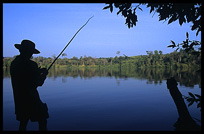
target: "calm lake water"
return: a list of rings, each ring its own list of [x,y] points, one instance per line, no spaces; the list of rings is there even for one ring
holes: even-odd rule
[[[196,72],[191,72],[171,71],[158,69],[156,70],[123,70],[97,69],[52,69],[50,72],[43,86],[38,88],[39,93],[42,101],[47,103],[50,117],[48,120],[48,130],[59,131],[82,130],[114,130],[118,131],[122,130],[133,131],[143,131],[166,130],[170,131],[175,129],[173,125],[177,121],[178,117],[176,106],[166,86],[166,78],[173,76],[179,81],[178,88],[183,95],[188,96],[188,92],[201,95],[200,80],[200,75]],[[16,120],[14,112],[14,103],[10,75],[7,71],[4,71],[3,84],[3,130],[8,131],[14,131],[18,130],[19,122]],[[201,112],[196,103],[187,108],[195,121],[199,124],[201,123],[196,120],[201,120]],[[26,130],[31,130],[38,131],[38,122],[29,122]],[[189,103],[185,100],[186,104]]]

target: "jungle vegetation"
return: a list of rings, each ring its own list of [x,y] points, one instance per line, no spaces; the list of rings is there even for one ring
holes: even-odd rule
[[[167,54],[163,54],[163,52],[161,51],[156,50],[154,51],[146,51],[146,55],[131,56],[131,57],[128,56],[124,54],[123,56],[119,56],[120,50],[116,53],[118,56],[105,58],[99,57],[101,58],[94,58],[90,56],[86,56],[78,58],[74,56],[74,57],[70,58],[66,58],[66,54],[63,54],[63,56],[57,60],[53,66],[55,68],[79,67],[91,67],[112,68],[117,68],[121,69],[126,68],[175,68],[185,69],[192,68],[199,70],[200,69],[201,61],[201,54],[197,55],[187,52],[183,50],[180,50],[180,52],[175,51],[171,53]],[[33,61],[37,62],[39,66],[43,67],[48,68],[55,58],[55,56],[49,57],[48,58],[39,56],[32,59]],[[4,57],[3,60],[3,68],[9,68],[12,61],[15,57],[16,56],[12,57]]]

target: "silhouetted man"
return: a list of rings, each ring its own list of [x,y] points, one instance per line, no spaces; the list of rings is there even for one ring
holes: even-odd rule
[[[25,131],[29,120],[33,122],[38,122],[39,124],[39,130],[47,130],[47,118],[49,118],[48,109],[46,103],[43,103],[40,99],[37,89],[38,86],[42,86],[48,72],[46,68],[39,69],[37,63],[29,59],[31,58],[33,54],[37,54],[40,53],[36,48],[35,50],[35,45],[32,41],[28,40],[24,40],[19,44],[15,44],[15,47],[19,50],[20,54],[13,60],[10,67],[11,79],[13,90],[14,99],[15,105],[15,109],[16,119],[21,122],[20,123],[19,130],[21,131]]]

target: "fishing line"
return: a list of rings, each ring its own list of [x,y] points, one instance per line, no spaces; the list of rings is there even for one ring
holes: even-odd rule
[[[64,51],[69,45],[71,42],[82,28],[88,23],[90,19],[94,17],[93,15],[92,17],[90,17],[87,21],[75,34],[68,43],[65,47],[61,52],[55,59],[48,68],[47,70],[49,70],[55,62]]]

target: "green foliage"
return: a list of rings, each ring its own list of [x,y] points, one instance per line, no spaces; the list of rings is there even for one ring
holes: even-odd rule
[[[106,67],[107,68],[118,67],[119,69],[128,68],[169,68],[184,69],[186,70],[190,68],[199,69],[200,69],[201,61],[201,55],[194,55],[189,53],[185,53],[187,52],[183,50],[180,50],[180,52],[175,51],[171,53],[167,54],[162,54],[162,51],[155,50],[154,52],[152,51],[146,51],[148,55],[143,55],[128,57],[127,55],[116,57],[118,56],[106,58],[95,58],[88,56],[90,57],[83,57],[81,56],[78,60],[78,58],[74,56],[74,57],[70,59],[66,58],[60,58],[55,62],[54,66],[55,68],[78,67],[98,67],[102,68]],[[39,66],[48,68],[47,67],[53,62],[54,58],[55,57],[51,58],[49,57],[47,58],[39,56],[32,59],[33,60],[38,63]],[[14,58],[15,57],[11,58],[3,58],[3,68],[9,68],[11,63]]]
[[[143,10],[138,6],[136,6],[133,10],[131,4],[132,3],[114,3],[114,6],[117,8],[119,8],[119,12],[118,10],[117,15],[121,13],[126,19],[125,25],[126,23],[128,26],[128,28],[133,27],[133,25],[136,26],[136,22],[138,21],[137,18],[136,11],[135,11],[137,8],[141,10]],[[113,10],[113,3],[106,3],[109,5],[105,7],[102,9],[106,9],[110,8],[110,12],[114,11]]]
[[[48,77],[52,77],[56,78],[58,75],[58,77],[63,76],[67,77],[68,76],[75,77],[79,76],[85,78],[89,77],[102,76],[107,77],[123,78],[125,79],[129,77],[139,79],[143,79],[147,80],[147,84],[159,84],[163,82],[161,81],[166,81],[166,79],[170,77],[174,77],[179,84],[179,85],[193,88],[196,84],[197,85],[201,86],[201,77],[200,72],[197,72],[196,69],[192,68],[193,69],[187,68],[189,69],[184,70],[180,68],[174,68],[174,69],[167,67],[148,67],[144,66],[138,67],[135,66],[135,58],[137,58],[137,56],[133,57],[128,57],[131,59],[122,61],[121,67],[121,69],[119,64],[114,64],[112,65],[108,64],[104,66],[105,65],[94,65],[96,66],[90,65],[85,66],[77,65],[69,65],[71,66],[55,64],[53,66],[49,71]],[[10,72],[8,68],[4,68],[6,69],[3,69],[3,77],[10,77]]]
[[[176,52],[180,47],[181,45],[183,49],[185,49],[186,52],[199,56],[201,53],[201,43],[200,41],[192,40],[194,41],[189,40],[189,35],[187,31],[186,34],[186,40],[182,42],[184,43],[180,43],[176,45],[176,44],[175,42],[171,40],[171,42],[172,44],[167,47],[173,47],[171,48],[177,47]],[[197,47],[197,49],[194,48]]]

